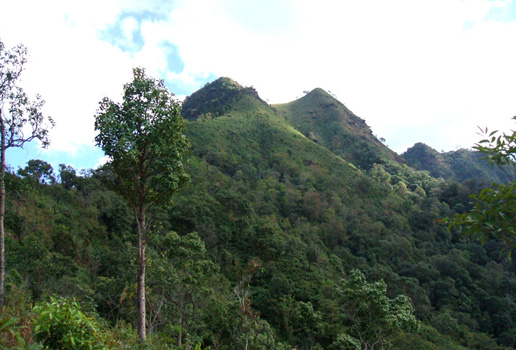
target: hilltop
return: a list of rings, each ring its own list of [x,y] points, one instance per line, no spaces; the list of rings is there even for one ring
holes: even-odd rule
[[[230,109],[234,108],[236,103],[246,96],[251,98],[251,101],[266,103],[260,99],[258,94],[254,88],[250,87],[245,88],[230,78],[223,77],[205,85],[204,87],[186,98],[183,104],[182,111],[183,117],[187,120],[196,120],[199,118],[208,119],[220,116],[226,114]]]
[[[375,164],[384,164],[392,160],[400,162],[401,158],[387,147],[373,135],[372,131],[365,121],[354,114],[343,104],[321,88],[316,88],[294,102],[272,106],[293,125],[313,141],[319,143],[330,150],[359,167],[368,170]]]

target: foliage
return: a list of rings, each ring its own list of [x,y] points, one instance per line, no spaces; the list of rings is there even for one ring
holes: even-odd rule
[[[188,179],[185,169],[189,144],[184,134],[185,123],[180,114],[180,106],[167,89],[162,81],[147,77],[144,69],[135,67],[133,81],[124,86],[124,99],[122,104],[116,103],[105,97],[100,103],[95,122],[96,142],[110,159],[118,180],[116,189],[127,199],[130,207],[136,209],[143,205],[147,208],[171,203],[173,195]]]
[[[516,218],[514,214],[516,210],[516,181],[507,185],[497,185],[492,188],[487,188],[481,191],[480,194],[472,196],[474,207],[466,213],[458,214],[452,218],[450,227],[460,227],[472,237],[479,240],[484,244],[489,240],[494,239],[503,241],[506,243],[509,254],[516,246]]]
[[[477,195],[472,195],[473,207],[468,212],[456,214],[449,222],[450,228],[455,227],[461,228],[462,231],[479,240],[484,244],[489,240],[493,239],[505,242],[506,246],[501,251],[508,250],[510,258],[512,250],[516,247],[516,218],[514,214],[516,207],[516,162],[516,130],[509,134],[490,131],[486,128],[480,132],[485,138],[478,142],[473,148],[485,155],[491,165],[496,165],[505,171],[507,175],[511,177],[512,182],[505,184],[493,184],[491,188],[486,188]]]
[[[34,307],[34,311],[36,315],[34,334],[35,340],[40,342],[44,345],[45,349],[63,350],[72,349],[78,350],[107,349],[104,344],[103,336],[101,327],[94,317],[89,316],[82,312],[81,307],[75,299],[67,299],[51,297],[49,302],[41,302]]]
[[[500,134],[497,130],[490,132],[487,127],[484,130],[480,129],[481,134],[484,138],[475,145],[474,148],[485,155],[491,165],[503,166],[508,165],[513,169],[516,159],[516,132],[513,131],[511,134],[504,133]],[[512,180],[515,181],[514,174],[509,174],[512,175]],[[511,119],[516,120],[516,116]]]
[[[44,148],[49,145],[48,128],[53,126],[53,120],[49,117],[45,117],[41,110],[45,103],[38,94],[33,102],[17,83],[27,61],[27,50],[22,44],[7,51],[4,45],[0,40],[0,305],[4,304],[5,276],[6,263],[5,252],[5,232],[4,228],[5,200],[6,195],[5,186],[6,158],[6,150],[15,147],[23,148],[24,144],[33,140],[40,140]]]
[[[53,126],[53,120],[49,117],[45,117],[41,110],[44,104],[44,102],[38,94],[35,100],[31,101],[25,92],[18,84],[22,72],[27,61],[27,49],[24,45],[19,45],[8,51],[0,40],[0,119],[2,126],[2,150],[13,147],[22,147],[26,143],[36,139],[40,140],[43,146],[49,145],[48,134],[48,128]]]
[[[0,349],[24,349],[31,344],[32,340],[33,317],[31,300],[26,289],[19,286],[21,277],[17,270],[8,275],[6,286],[7,296],[5,304],[0,309],[0,340]]]
[[[53,173],[53,169],[51,165],[44,161],[37,159],[33,159],[28,161],[27,166],[23,169],[18,169],[18,174],[21,176],[30,178],[37,184],[53,184],[56,180]]]
[[[338,294],[343,306],[344,317],[350,324],[347,330],[348,334],[353,335],[362,349],[381,349],[390,339],[394,335],[401,330],[410,331],[416,330],[418,326],[410,299],[403,295],[399,295],[394,299],[390,299],[387,295],[387,287],[384,281],[368,283],[363,273],[358,270],[352,270],[348,278],[342,281],[337,290]]]
[[[208,299],[215,293],[212,286],[213,280],[212,275],[217,272],[218,268],[207,256],[207,252],[204,243],[196,233],[190,233],[182,237],[173,231],[162,237],[157,237],[153,243],[159,250],[159,254],[152,254],[149,258],[149,287],[153,293],[149,300],[150,310],[149,315],[151,332],[165,329],[169,326],[176,327],[177,335],[175,343],[179,346],[195,343],[195,338],[189,336],[203,327],[201,319],[199,318],[201,310],[209,305]]]
[[[18,325],[19,321],[18,319],[7,315],[3,313],[0,319],[0,349],[14,348],[16,346],[22,346],[26,345],[25,341],[21,334],[21,327]]]

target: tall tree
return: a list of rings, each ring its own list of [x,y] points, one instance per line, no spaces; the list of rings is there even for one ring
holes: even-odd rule
[[[6,193],[4,179],[6,168],[6,150],[15,147],[23,148],[24,144],[35,139],[39,139],[44,147],[49,146],[48,129],[54,125],[53,120],[49,117],[45,117],[41,110],[45,102],[37,94],[35,100],[31,100],[20,86],[18,86],[18,81],[27,61],[27,48],[20,44],[8,51],[4,44],[0,41],[0,138],[0,219],[0,306],[4,301],[5,259],[5,233],[4,229],[5,197]]]
[[[185,170],[185,166],[189,150],[189,143],[184,134],[186,124],[180,113],[181,106],[167,89],[163,81],[146,76],[145,69],[135,68],[133,72],[133,82],[124,85],[123,103],[116,103],[107,98],[102,99],[96,116],[95,129],[98,133],[95,139],[97,143],[110,158],[117,178],[115,190],[125,197],[134,214],[137,225],[138,247],[137,297],[138,301],[138,333],[141,341],[146,341],[145,254],[149,228],[149,217],[154,209],[172,204],[172,197],[189,178]]]

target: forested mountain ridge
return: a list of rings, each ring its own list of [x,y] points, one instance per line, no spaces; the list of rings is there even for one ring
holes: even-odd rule
[[[447,182],[398,162],[398,157],[373,136],[364,121],[339,114],[346,108],[319,88],[288,105],[268,106],[252,88],[245,88],[224,77],[191,95],[182,106],[193,153],[188,167],[192,182],[174,200],[175,206],[155,214],[152,224],[153,235],[148,244],[148,291],[150,346],[168,348],[238,349],[249,345],[249,349],[346,349],[353,344],[354,334],[350,305],[342,298],[343,279],[349,279],[353,269],[361,270],[370,282],[386,281],[388,297],[409,296],[421,327],[398,333],[390,341],[394,349],[512,349],[516,343],[515,265],[499,254],[503,243],[491,241],[482,246],[446,229],[438,220],[469,207],[468,195],[478,190],[473,185]],[[109,165],[78,175],[71,167],[61,166],[57,182],[38,165],[8,175],[8,210],[6,214],[9,284],[20,306],[29,296],[36,302],[49,295],[74,296],[89,310],[94,311],[109,325],[116,344],[135,344],[131,329],[135,313],[135,238],[133,221],[124,201],[107,187],[113,176]],[[333,126],[350,137],[355,133],[369,146],[356,148],[336,141],[331,149],[332,134],[325,130],[325,121],[334,122]]]
[[[441,177],[449,181],[463,182],[469,180],[484,181],[489,184],[492,182],[501,183],[507,183],[511,179],[500,167],[490,166],[488,161],[484,159],[482,154],[473,150],[461,149],[454,151],[440,153],[428,146],[422,143],[417,143],[402,154],[403,159],[411,166],[416,169],[429,171],[432,176],[437,178]]]
[[[294,299],[289,302],[310,302],[316,310],[328,315],[321,308],[322,289],[313,294],[298,288],[309,280],[311,285],[325,285],[320,278],[329,272],[338,275],[339,266],[358,267],[388,281],[391,295],[403,293],[415,300],[416,312],[421,318],[434,319],[436,328],[441,326],[438,315],[456,308],[448,297],[471,298],[475,292],[445,284],[444,280],[454,274],[445,270],[455,265],[467,269],[479,263],[477,254],[490,254],[480,246],[462,241],[459,236],[452,236],[436,220],[468,206],[468,192],[474,192],[479,188],[448,183],[411,169],[400,163],[395,155],[377,140],[370,147],[358,148],[384,162],[361,167],[364,171],[356,171],[339,157],[346,158],[345,148],[330,150],[322,140],[313,139],[308,128],[297,132],[288,121],[296,119],[292,109],[300,107],[270,106],[239,88],[240,94],[227,109],[226,114],[213,118],[200,118],[188,124],[198,169],[191,172],[201,177],[195,181],[196,193],[206,186],[195,198],[210,198],[210,203],[218,203],[220,216],[215,220],[206,218],[203,214],[184,220],[188,212],[203,213],[202,205],[180,199],[176,208],[178,221],[172,226],[185,232],[195,229],[202,235],[203,228],[210,227],[211,234],[204,236],[208,246],[237,260],[257,257],[264,262],[265,272],[256,279],[254,305],[275,329],[295,343],[296,336],[284,317],[277,313],[283,296],[288,295]],[[325,137],[323,121],[338,119],[337,123],[347,122],[346,118],[335,113],[335,105],[340,111],[343,106],[322,90],[317,89],[303,97],[313,103],[312,110],[330,104],[330,117],[324,114],[325,109],[318,110],[315,126],[320,128],[320,138]],[[351,121],[359,135],[373,137],[366,124],[358,118]],[[280,275],[283,280],[280,294],[271,294],[270,287],[276,283]],[[305,258],[310,268],[298,270]],[[287,248],[293,246],[302,253],[301,257]],[[257,218],[251,222],[240,220],[241,216]],[[221,237],[215,232],[225,232],[228,236]],[[210,101],[217,100],[216,94],[211,94]],[[461,259],[450,261],[456,253]],[[222,269],[228,264],[220,261]],[[356,159],[364,159],[359,152]],[[451,316],[459,322],[459,316]]]

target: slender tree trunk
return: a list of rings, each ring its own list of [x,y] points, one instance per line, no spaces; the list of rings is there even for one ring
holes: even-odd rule
[[[182,312],[179,319],[179,323],[181,328],[179,333],[178,340],[177,342],[179,347],[183,346],[182,345],[182,341],[183,325],[183,317]]]
[[[0,172],[0,305],[4,305],[4,292],[5,270],[5,238],[4,225],[5,203],[5,184],[4,179],[6,159],[5,158],[5,125],[0,108],[0,124],[1,142],[0,149],[1,147]]]
[[[137,328],[140,341],[143,342],[146,340],[146,316],[145,273],[145,259],[146,261],[145,252],[146,248],[145,233],[146,228],[145,223],[145,212],[143,208],[139,208],[137,216],[138,236],[138,274],[137,279],[138,305]]]

